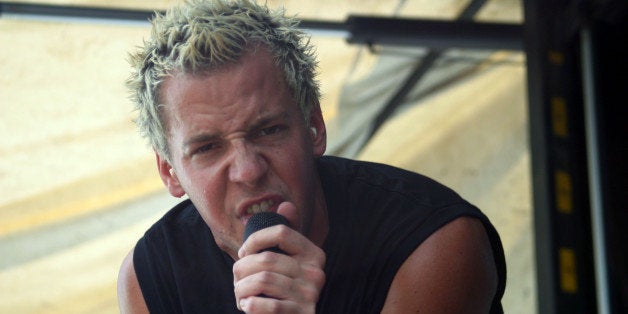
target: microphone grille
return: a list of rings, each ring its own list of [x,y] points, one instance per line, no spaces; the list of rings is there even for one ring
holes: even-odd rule
[[[288,220],[283,216],[279,214],[272,212],[261,212],[263,213],[258,213],[251,216],[246,225],[243,238],[243,241],[246,241],[250,235],[259,230],[281,224],[289,226]]]

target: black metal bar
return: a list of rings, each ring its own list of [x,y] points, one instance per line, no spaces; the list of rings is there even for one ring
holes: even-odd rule
[[[305,19],[300,21],[299,27],[304,29],[308,29],[324,31],[338,31],[347,32],[348,30],[347,24],[344,22],[334,22],[330,21],[314,20]]]
[[[105,19],[135,21],[147,21],[153,16],[155,11],[149,10],[118,9],[97,7],[75,6],[67,6],[40,4],[9,2],[0,2],[0,17],[5,14],[25,15],[45,17],[72,18]]]
[[[528,82],[530,148],[532,159],[532,181],[534,201],[534,223],[537,277],[538,313],[596,313],[596,294],[592,252],[591,211],[588,189],[589,176],[587,169],[585,126],[585,115],[582,90],[582,78],[580,57],[582,53],[578,37],[573,35],[582,27],[578,6],[581,1],[524,1],[526,54]]]
[[[492,50],[515,50],[519,51],[523,49],[522,34],[522,29],[520,25],[510,24],[482,23],[469,21],[447,21],[407,19],[376,17],[350,16],[347,22],[351,37],[347,40],[352,43],[423,47],[440,49],[453,48],[485,49]]]
[[[467,5],[459,15],[457,20],[470,20],[477,14],[487,1],[488,0],[472,0],[471,2],[467,4]]]
[[[546,85],[543,79],[544,75],[544,63],[547,46],[546,40],[539,40],[539,35],[543,30],[544,19],[541,15],[541,4],[536,1],[523,1],[525,18],[525,28],[528,99],[528,117],[531,155],[533,198],[533,215],[535,238],[535,258],[537,287],[537,313],[554,313],[557,306],[556,290],[558,285],[553,262],[555,258],[553,246],[556,240],[553,231],[551,168],[550,159],[551,150],[549,145],[550,139],[548,132],[549,118],[544,105]]]
[[[454,21],[445,21],[357,16],[350,16],[346,22],[338,22],[315,20],[302,20],[300,26],[306,29],[330,31],[350,32],[349,43],[429,47],[438,49],[449,48],[495,49],[522,50],[522,37],[521,26],[512,24],[482,23]],[[69,6],[8,2],[0,1],[0,17],[5,14],[46,17],[67,18],[101,19],[128,21],[148,21],[154,15],[155,11],[79,6]],[[480,1],[474,0],[473,3]]]
[[[103,19],[127,21],[147,21],[153,17],[156,11],[162,15],[166,11],[152,10],[145,10],[79,6],[56,5],[10,2],[0,1],[0,17],[5,14],[46,17],[63,18]],[[345,22],[337,22],[305,19],[300,22],[300,27],[306,29],[329,31],[347,31],[347,27]]]
[[[628,146],[624,137],[628,132],[628,125],[625,121],[627,110],[623,101],[628,80],[625,75],[628,71],[628,62],[625,57],[628,53],[628,42],[624,39],[628,37],[628,3],[609,2],[614,5],[613,10],[603,11],[608,15],[596,16],[597,20],[591,26],[591,35],[595,53],[592,62],[595,66],[595,97],[597,117],[600,164],[600,171],[603,214],[604,218],[607,259],[606,265],[600,263],[600,267],[607,267],[608,291],[610,302],[610,313],[628,313],[628,210],[628,167],[625,162],[628,158]]]

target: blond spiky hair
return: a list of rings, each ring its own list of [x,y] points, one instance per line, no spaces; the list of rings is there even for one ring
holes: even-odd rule
[[[318,83],[315,78],[317,64],[313,49],[304,33],[297,28],[299,22],[292,17],[286,17],[283,10],[271,10],[248,0],[213,0],[209,1],[193,0],[171,9],[164,15],[157,14],[152,21],[152,30],[151,35],[138,50],[130,55],[130,63],[135,68],[127,83],[138,114],[136,121],[141,134],[160,155],[170,162],[170,155],[166,138],[167,129],[162,112],[163,105],[159,98],[160,87],[165,78],[178,72],[194,75],[201,75],[226,65],[235,63],[245,54],[256,47],[266,48],[274,57],[276,65],[283,71],[285,80],[291,92],[295,102],[301,110],[307,124],[311,108],[319,103],[320,92]]]

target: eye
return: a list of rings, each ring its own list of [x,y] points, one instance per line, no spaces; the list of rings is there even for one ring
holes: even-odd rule
[[[214,143],[207,143],[209,144],[204,144],[201,146],[200,146],[194,150],[194,154],[200,154],[208,152],[216,148],[217,145]]]
[[[285,129],[285,127],[280,125],[275,125],[267,128],[263,128],[259,133],[259,136],[267,136],[279,133]]]

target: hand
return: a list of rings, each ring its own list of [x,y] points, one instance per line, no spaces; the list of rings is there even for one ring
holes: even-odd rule
[[[234,283],[234,289],[238,308],[248,313],[315,313],[316,304],[325,281],[324,267],[325,261],[325,255],[322,250],[300,233],[284,225],[278,225],[269,228],[263,229],[251,235],[238,252],[239,260],[233,265]],[[257,253],[264,249],[277,246],[287,254],[281,254],[268,251]]]

